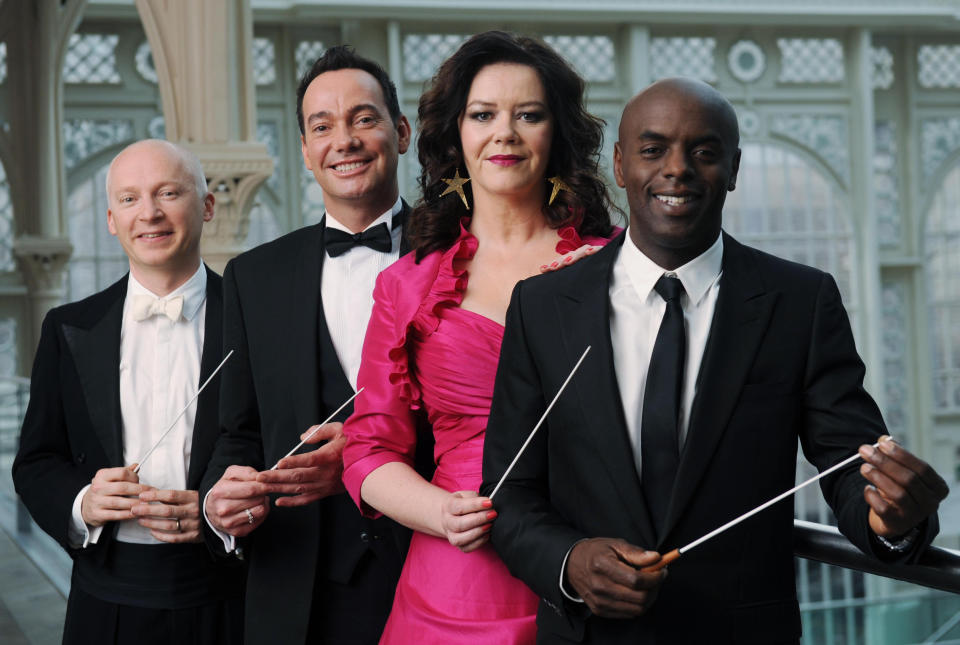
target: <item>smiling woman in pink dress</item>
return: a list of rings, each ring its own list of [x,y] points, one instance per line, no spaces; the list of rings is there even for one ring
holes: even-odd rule
[[[415,531],[382,642],[427,644],[534,643],[538,600],[524,584],[512,576],[486,541],[496,514],[489,499],[478,495],[483,443],[506,312],[516,282],[589,254],[612,235],[607,190],[597,170],[603,123],[583,110],[583,82],[562,58],[540,41],[499,32],[489,32],[472,37],[439,70],[418,109],[422,199],[411,214],[408,233],[414,251],[380,275],[374,294],[375,303],[364,346],[358,386],[365,388],[345,426],[344,483],[363,513],[387,515]],[[416,439],[415,410],[426,411],[434,433],[436,473],[430,482],[412,468]]]

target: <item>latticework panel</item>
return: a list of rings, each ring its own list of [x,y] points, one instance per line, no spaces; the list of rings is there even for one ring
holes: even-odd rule
[[[686,37],[658,37],[651,39],[650,52],[653,79],[679,76],[695,78],[711,83],[716,81],[715,58],[716,40],[712,38]]]
[[[810,38],[778,38],[777,43],[781,53],[781,65],[779,79],[780,83],[837,83],[845,80],[843,43],[833,38],[816,39]]]
[[[85,34],[73,34],[70,38],[64,62],[63,73],[64,82],[82,84],[120,84],[121,79],[116,62],[116,48],[120,37],[115,34],[101,34],[87,33]]]

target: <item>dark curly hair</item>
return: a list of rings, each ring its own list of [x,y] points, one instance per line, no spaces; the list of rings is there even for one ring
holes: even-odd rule
[[[554,122],[547,176],[560,176],[573,192],[561,191],[551,206],[544,204],[543,213],[552,228],[573,225],[581,235],[609,236],[611,232],[610,211],[615,210],[598,168],[604,122],[584,109],[584,82],[565,60],[546,44],[533,38],[497,31],[489,31],[472,37],[441,65],[420,100],[418,112],[418,157],[422,168],[419,180],[422,197],[415,207],[408,222],[407,235],[418,261],[432,251],[449,248],[459,236],[459,220],[465,214],[461,200],[454,196],[439,197],[448,186],[441,178],[452,178],[457,170],[466,175],[458,125],[474,78],[483,67],[498,63],[514,63],[529,66],[536,71],[544,87],[548,106]],[[470,183],[464,189],[472,199]]]

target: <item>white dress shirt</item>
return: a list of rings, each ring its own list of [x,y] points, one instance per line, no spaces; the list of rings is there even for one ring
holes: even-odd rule
[[[628,230],[622,249],[614,263],[609,290],[611,306],[610,328],[615,370],[638,475],[641,471],[642,411],[647,372],[653,348],[666,307],[666,302],[653,288],[663,274],[675,275],[683,285],[685,293],[681,297],[686,333],[686,356],[679,417],[679,446],[683,446],[687,433],[690,409],[696,393],[695,386],[712,321],[720,284],[723,251],[722,236],[704,253],[673,271],[664,270],[644,255],[631,241]]]
[[[379,252],[364,246],[357,246],[336,258],[328,255],[324,258],[321,279],[321,297],[326,322],[337,357],[351,386],[355,389],[361,360],[361,351],[373,305],[373,292],[377,276],[399,258],[401,227],[391,228],[393,217],[401,212],[402,204],[399,197],[394,206],[367,226],[365,231],[385,222],[391,232],[392,246],[389,253]],[[325,218],[326,227],[353,233],[328,211]]]
[[[381,252],[359,245],[336,257],[324,256],[321,280],[321,300],[326,323],[334,349],[350,385],[355,389],[361,360],[361,351],[373,305],[373,292],[377,276],[399,258],[402,226],[392,227],[392,219],[402,211],[402,202],[399,196],[392,208],[381,215],[363,230],[370,229],[384,222],[390,228],[392,245],[388,253]],[[209,491],[203,502],[204,518],[213,531],[221,538],[226,552],[231,554],[236,548],[235,537],[213,527],[206,512],[206,501]],[[338,229],[353,234],[327,210],[324,217],[325,227]],[[325,253],[324,248],[316,251]]]
[[[686,354],[679,420],[679,446],[683,445],[687,434],[690,410],[696,393],[695,386],[712,321],[720,286],[723,250],[722,234],[707,251],[672,272],[661,268],[641,252],[631,240],[628,227],[623,245],[614,263],[609,288],[610,308],[610,330],[615,369],[625,417],[639,479],[641,473],[642,407],[648,367],[661,322],[666,309],[666,302],[653,288],[662,275],[676,276],[683,285],[685,293],[681,296],[686,336]],[[565,597],[575,602],[584,602],[569,592],[563,583],[569,550],[560,570],[560,587]]]
[[[123,448],[123,463],[129,465],[140,461],[168,427],[173,418],[195,394],[199,385],[200,363],[204,341],[207,277],[202,262],[194,275],[184,284],[160,300],[183,296],[183,309],[176,322],[159,313],[140,321],[135,320],[131,310],[134,296],[143,295],[157,297],[130,275],[123,309],[120,342],[119,382]],[[191,405],[139,471],[139,482],[161,489],[185,490],[190,460],[196,405]],[[83,522],[79,507],[89,485],[80,491],[73,505],[73,521],[69,531],[71,543],[84,547],[97,542],[103,527],[90,527]],[[120,522],[117,537],[119,541],[143,544],[161,544],[136,519]]]

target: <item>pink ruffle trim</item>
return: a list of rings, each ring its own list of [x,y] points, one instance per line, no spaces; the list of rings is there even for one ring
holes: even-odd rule
[[[437,265],[437,274],[430,288],[413,317],[403,328],[395,344],[387,353],[393,367],[389,377],[390,383],[400,388],[400,400],[408,401],[412,409],[420,408],[421,391],[414,378],[410,375],[407,341],[411,326],[422,335],[432,334],[439,326],[439,313],[442,308],[459,306],[462,302],[469,277],[466,269],[455,267],[458,261],[472,259],[478,247],[478,240],[466,229],[470,219],[465,218],[460,221],[460,236],[450,248],[443,252]],[[562,255],[588,244],[605,244],[608,240],[601,238],[581,238],[573,226],[566,226],[557,231],[560,239],[556,246],[556,252]]]
[[[468,272],[464,268],[456,269],[456,261],[472,259],[478,247],[478,241],[465,227],[466,221],[460,221],[460,236],[452,246],[443,253],[439,263],[437,275],[429,292],[423,300],[411,323],[421,334],[428,335],[434,332],[439,325],[439,312],[441,308],[458,306],[462,303],[468,279]]]
[[[587,243],[579,235],[573,226],[567,226],[558,230],[558,235],[561,239],[557,244],[555,249],[557,253],[563,255],[579,248]]]
[[[397,342],[389,351],[388,356],[394,366],[388,378],[390,383],[399,387],[401,399],[409,402],[413,410],[420,407],[421,390],[410,373],[408,355],[407,340],[411,327],[421,334],[428,335],[434,332],[439,325],[439,310],[447,306],[460,306],[467,286],[467,270],[454,267],[457,260],[470,260],[477,250],[478,240],[466,229],[467,219],[460,222],[460,236],[450,248],[443,252],[437,267],[437,274],[429,291],[425,296],[413,317],[405,326]]]

